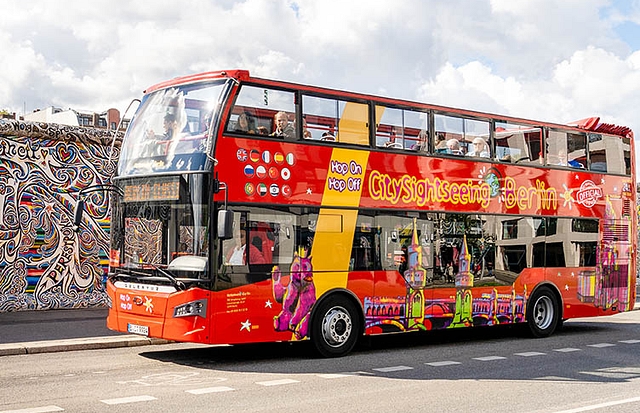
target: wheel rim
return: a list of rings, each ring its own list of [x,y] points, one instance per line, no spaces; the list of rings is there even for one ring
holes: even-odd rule
[[[550,297],[546,296],[541,296],[535,303],[533,311],[533,316],[535,324],[539,329],[544,330],[548,328],[552,323],[554,315],[553,303]]]
[[[338,347],[344,344],[349,338],[352,332],[352,322],[350,314],[343,307],[332,307],[324,316],[322,324],[322,336],[327,344],[332,347]]]

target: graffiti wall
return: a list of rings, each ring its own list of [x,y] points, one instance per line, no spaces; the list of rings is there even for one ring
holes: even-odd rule
[[[72,230],[73,213],[79,190],[93,185],[108,183],[115,169],[121,135],[117,137],[117,142],[110,157],[113,132],[107,130],[11,120],[0,120],[0,312],[105,306],[108,299],[103,287],[108,263],[109,194],[95,191],[88,196],[82,223],[78,232]]]

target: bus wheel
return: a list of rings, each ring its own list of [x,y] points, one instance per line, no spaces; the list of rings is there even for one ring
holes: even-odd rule
[[[560,313],[558,300],[550,288],[544,286],[537,289],[529,300],[529,304],[527,310],[527,321],[530,332],[533,337],[539,338],[546,337],[552,334],[560,323]]]
[[[358,316],[357,309],[351,301],[337,296],[332,296],[321,302],[315,313],[312,326],[311,335],[311,339],[318,353],[324,357],[340,357],[346,355],[352,350],[356,343],[360,332],[360,320]]]

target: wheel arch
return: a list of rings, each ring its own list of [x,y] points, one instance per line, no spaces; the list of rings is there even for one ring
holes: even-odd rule
[[[531,303],[531,298],[535,296],[536,292],[542,287],[548,287],[554,295],[557,300],[558,304],[559,315],[559,319],[562,320],[564,319],[564,305],[562,295],[558,287],[554,283],[547,281],[540,283],[536,285],[527,298],[527,309]]]
[[[352,291],[342,288],[335,288],[327,291],[318,299],[314,305],[310,314],[310,320],[312,324],[315,320],[316,315],[317,317],[317,308],[319,308],[321,303],[325,301],[331,297],[343,297],[353,303],[358,309],[358,315],[357,313],[360,329],[357,333],[360,338],[364,333],[364,325],[365,321],[364,314],[364,310],[361,302],[358,298]]]

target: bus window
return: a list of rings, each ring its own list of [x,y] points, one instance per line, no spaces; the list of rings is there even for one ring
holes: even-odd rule
[[[352,271],[371,271],[381,269],[380,252],[380,228],[376,227],[374,221],[374,217],[361,214],[359,214],[355,230],[349,268]]]
[[[624,175],[630,175],[631,171],[630,139],[614,136],[591,133],[588,137],[589,143],[589,148],[590,170],[598,172],[619,174]]]
[[[489,122],[483,120],[469,119],[445,115],[435,114],[435,127],[437,139],[446,143],[440,146],[437,140],[435,152],[439,153],[459,155],[465,155],[470,152],[474,151],[472,142],[477,138],[481,138],[486,143],[485,152],[490,152],[489,137],[490,126]],[[453,139],[457,140],[459,148],[454,148],[455,143]]]
[[[586,164],[586,136],[582,134],[571,133],[560,131],[550,130],[547,139],[547,165],[558,166],[563,166],[575,168],[580,168],[584,169]]]
[[[396,149],[403,149],[424,152],[428,150],[428,114],[423,112],[393,108],[377,105],[376,108],[376,132],[375,143],[376,147]]]
[[[542,153],[542,129],[526,125],[522,125],[500,122],[495,122],[495,140],[496,144],[495,151],[495,157],[498,161],[534,165],[539,165],[543,162]]]
[[[362,145],[369,145],[368,112],[368,105],[360,103],[305,95],[303,99],[303,117],[306,122],[308,134],[305,138],[314,140]]]
[[[272,135],[276,130],[275,117],[277,113],[282,112],[286,113],[290,122],[290,127],[293,128],[290,138],[294,138],[297,134],[293,120],[296,109],[295,101],[293,92],[246,85],[241,88],[238,94],[235,104],[232,109],[225,130],[229,132],[245,134]]]
[[[390,108],[378,105],[376,107],[376,141],[375,143],[377,147],[396,149],[404,149],[403,116],[402,109]]]

